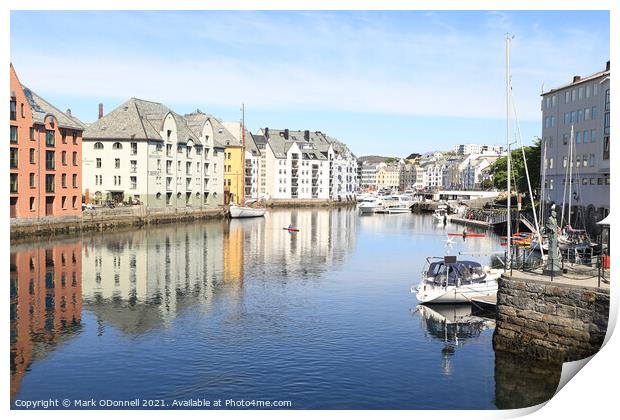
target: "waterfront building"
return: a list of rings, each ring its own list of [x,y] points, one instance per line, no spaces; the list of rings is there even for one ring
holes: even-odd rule
[[[82,174],[81,165],[83,124],[71,114],[70,110],[62,112],[20,82],[11,63],[10,71],[10,218],[35,218],[47,216],[72,216],[82,214]]]
[[[260,176],[261,182],[260,188],[262,194],[274,199],[354,199],[357,185],[357,162],[355,157],[344,144],[318,131],[295,131],[287,129],[281,130],[263,128],[253,137],[261,154]],[[263,184],[263,171],[265,175]]]
[[[608,61],[605,69],[585,77],[575,76],[570,83],[550,90],[542,94],[542,133],[541,172],[545,171],[545,199],[547,203],[568,204],[568,200],[572,200],[572,208],[578,212],[583,211],[586,227],[595,228],[595,222],[603,219],[609,212],[610,198],[610,62]],[[564,192],[569,165],[572,165],[572,190]],[[572,161],[570,157],[571,129],[574,131]]]
[[[199,112],[182,116],[160,103],[132,98],[104,116],[101,104],[99,111],[99,119],[88,126],[84,133],[83,162],[85,196],[88,200],[101,204],[108,201],[143,204],[149,208],[186,208],[215,207],[223,203],[223,187],[220,183],[223,178],[223,147],[217,140],[217,133],[220,128],[215,119]]]
[[[457,144],[459,145],[454,145],[453,150],[456,154],[463,155],[478,154],[482,154],[486,152],[490,152],[500,154],[504,152],[504,147],[496,145],[470,144]]]
[[[400,174],[401,176],[400,164],[388,164],[384,162],[379,164],[377,171],[377,187],[391,190],[394,189],[398,189],[400,186]]]
[[[241,124],[238,122],[225,122],[223,124],[227,131],[234,136],[237,143],[244,146],[244,156],[243,179],[244,192],[245,200],[259,198],[259,183],[261,176],[261,151],[258,147],[253,135],[246,128],[244,131],[244,136],[241,136]],[[227,161],[225,159],[225,166]]]
[[[360,177],[360,187],[364,189],[375,190],[377,189],[377,172],[379,165],[378,163],[374,163],[365,161],[361,162]]]
[[[400,181],[400,187],[401,191],[409,189],[414,189],[416,184],[417,174],[417,165],[408,163],[401,166]]]
[[[424,162],[420,165],[423,171],[422,188],[426,190],[435,190],[443,188],[443,174],[446,167],[446,161],[443,159],[437,159],[435,160],[429,160]]]
[[[221,136],[225,136],[224,141],[225,148],[224,165],[224,182],[225,204],[232,204],[243,205],[245,200],[244,198],[245,160],[246,160],[240,122],[223,122],[218,130]]]

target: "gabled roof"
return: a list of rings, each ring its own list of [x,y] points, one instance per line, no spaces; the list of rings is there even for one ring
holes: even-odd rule
[[[61,111],[46,101],[34,92],[22,84],[23,91],[32,110],[33,118],[33,123],[38,124],[44,124],[45,116],[49,114],[53,115],[55,118],[59,127],[77,130],[84,130],[84,125],[76,118]]]
[[[143,140],[163,140],[160,134],[164,119],[167,113],[172,111],[161,103],[147,101],[135,98],[131,98],[100,119],[88,126],[83,135],[84,140],[93,139],[120,139]]]
[[[214,137],[214,145],[217,147],[225,147],[229,145],[235,145],[236,141],[234,136],[223,126],[222,122],[213,116],[205,113],[199,110],[197,110],[189,114],[183,116],[191,130],[200,135],[202,134],[202,128],[208,119],[213,129]]]

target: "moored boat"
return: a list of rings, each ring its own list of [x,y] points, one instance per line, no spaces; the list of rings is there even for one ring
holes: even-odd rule
[[[262,217],[265,215],[266,209],[265,207],[252,207],[244,206],[230,205],[229,209],[231,218],[243,218],[258,217]]]
[[[497,280],[503,271],[499,269],[492,269],[477,262],[471,261],[457,261],[455,257],[448,257],[440,258],[430,256],[427,260],[427,268],[423,271],[421,281],[416,287],[412,287],[412,293],[416,293],[417,300],[422,303],[467,303],[476,298],[496,296],[498,287]]]

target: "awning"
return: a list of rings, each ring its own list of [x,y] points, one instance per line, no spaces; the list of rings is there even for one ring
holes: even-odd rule
[[[608,214],[604,219],[596,223],[599,225],[605,225],[609,226],[610,224],[610,214]]]

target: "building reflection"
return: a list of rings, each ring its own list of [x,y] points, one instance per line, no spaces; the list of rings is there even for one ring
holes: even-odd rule
[[[420,313],[421,322],[425,330],[433,338],[442,341],[444,345],[441,351],[442,363],[442,371],[444,375],[450,375],[452,371],[451,359],[458,347],[462,346],[469,340],[479,337],[483,331],[495,328],[495,320],[487,317],[474,314],[472,305],[468,304],[438,304],[436,305],[418,305],[415,310]]]
[[[212,298],[214,291],[222,281],[225,248],[223,227],[223,223],[199,223],[188,225],[173,225],[162,227],[153,227],[121,233],[92,236],[84,241],[83,252],[83,285],[84,307],[94,313],[102,325],[109,324],[128,334],[140,334],[167,324],[176,317],[179,311],[191,305],[208,305]]]
[[[315,277],[341,263],[355,245],[355,215],[351,210],[271,210],[266,218],[249,220],[211,221],[153,226],[131,230],[85,234],[80,242],[55,241],[48,246],[21,245],[12,247],[11,258],[11,398],[15,399],[22,380],[33,360],[44,357],[53,345],[81,330],[82,310],[94,316],[96,333],[101,336],[110,328],[128,335],[137,336],[161,328],[168,328],[183,310],[207,313],[220,299],[233,317],[243,310],[244,288],[247,281],[270,282]],[[300,232],[294,235],[281,228],[290,224],[298,225]]]
[[[11,248],[10,259],[10,346],[11,400],[15,398],[23,377],[33,362],[42,358],[59,344],[79,331],[82,314],[81,265],[81,242],[58,242],[51,246],[15,246]]]

